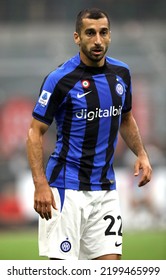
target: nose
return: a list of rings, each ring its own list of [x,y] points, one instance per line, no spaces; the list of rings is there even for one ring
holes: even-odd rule
[[[101,38],[100,33],[96,33],[95,40],[95,44],[97,45],[101,45]]]

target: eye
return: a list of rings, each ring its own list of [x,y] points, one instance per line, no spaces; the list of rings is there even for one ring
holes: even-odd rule
[[[101,31],[101,36],[105,37],[106,36],[108,35],[108,30],[106,29]]]
[[[91,37],[95,35],[95,31],[90,29],[91,30],[86,30],[86,32],[85,32],[88,37]]]

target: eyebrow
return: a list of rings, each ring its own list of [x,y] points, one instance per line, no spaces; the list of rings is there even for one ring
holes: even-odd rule
[[[109,28],[107,27],[102,27],[101,26],[100,31],[106,30],[104,31],[108,30],[109,32]],[[85,31],[96,31],[96,29],[94,28],[89,28],[85,29]]]

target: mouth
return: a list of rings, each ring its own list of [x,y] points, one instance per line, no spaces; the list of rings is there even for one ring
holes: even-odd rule
[[[99,48],[101,49],[98,48],[94,48],[96,49],[92,49],[91,51],[93,55],[101,55],[103,51],[103,49]]]

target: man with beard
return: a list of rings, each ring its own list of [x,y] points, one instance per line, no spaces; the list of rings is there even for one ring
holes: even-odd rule
[[[139,184],[139,188],[150,181],[152,169],[141,139],[136,122],[132,114],[131,89],[131,78],[128,66],[122,62],[106,55],[111,40],[110,25],[110,20],[107,14],[103,11],[95,8],[82,10],[78,15],[76,22],[76,30],[74,34],[75,43],[79,46],[79,53],[60,66],[46,77],[42,85],[38,100],[33,111],[33,118],[28,132],[27,151],[35,187],[34,207],[39,216],[39,250],[41,256],[46,256],[51,259],[85,259],[116,260],[121,258],[122,250],[122,222],[113,164],[114,154],[119,130],[128,146],[137,157],[134,167],[134,175],[138,176],[142,169]],[[57,126],[57,137],[56,146],[47,163],[46,172],[44,171],[42,139],[54,118]]]

